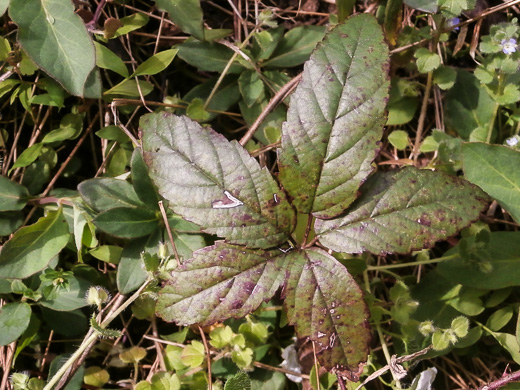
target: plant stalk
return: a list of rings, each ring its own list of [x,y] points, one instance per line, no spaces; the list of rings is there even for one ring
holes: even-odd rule
[[[43,389],[44,390],[51,390],[57,384],[60,379],[73,365],[90,346],[92,344],[98,339],[99,335],[91,328],[92,333],[85,339],[80,346],[69,358],[65,363],[49,381]],[[140,288],[117,309],[111,313],[101,322],[100,326],[105,327],[127,308],[127,307],[139,297],[141,293],[150,283],[153,279],[147,279]]]

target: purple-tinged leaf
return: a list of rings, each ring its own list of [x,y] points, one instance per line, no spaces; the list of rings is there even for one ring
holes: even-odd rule
[[[193,258],[185,262],[173,271],[170,279],[160,292],[156,308],[158,315],[167,321],[183,325],[198,323],[204,326],[233,317],[238,318],[245,316],[258,308],[262,302],[267,301],[275,294],[283,280],[284,274],[280,271],[281,251],[277,250],[266,251],[257,249],[252,250],[218,241],[215,245],[201,249],[193,253]]]
[[[286,263],[289,267],[289,276],[284,289],[285,299],[285,305],[290,323],[295,325],[298,337],[308,337],[315,342],[317,355],[320,364],[327,368],[343,374],[355,380],[368,356],[371,335],[368,322],[369,312],[363,298],[363,294],[355,280],[339,262],[321,249],[313,248],[302,251],[288,252]]]
[[[388,48],[385,44],[380,26],[372,16],[364,14],[349,19],[345,24],[336,26],[318,46],[305,66],[301,82],[292,96],[287,118],[282,130],[282,147],[279,152],[280,179],[284,188],[293,199],[293,203],[300,213],[313,213],[315,217],[328,219],[337,216],[352,203],[361,184],[374,169],[372,163],[376,155],[385,119],[384,111],[387,99],[389,86],[388,70],[389,66]]]
[[[273,247],[286,241],[293,229],[295,214],[285,195],[274,180],[267,169],[262,169],[256,161],[235,141],[228,142],[225,137],[210,129],[204,129],[197,123],[186,117],[180,117],[165,113],[144,115],[140,123],[144,133],[143,140],[144,159],[150,170],[150,175],[162,196],[170,201],[170,206],[177,214],[203,227],[205,231],[226,238],[229,242],[249,247],[264,248]]]
[[[437,241],[448,238],[478,218],[481,211],[487,206],[488,196],[477,187],[462,179],[438,172],[407,167],[398,171],[380,172],[371,177],[361,189],[362,194],[349,209],[346,216],[328,221],[316,221],[315,230],[319,234],[320,242],[325,246],[339,252],[358,253],[365,251],[383,255],[387,253],[407,253],[413,250],[432,246]]]

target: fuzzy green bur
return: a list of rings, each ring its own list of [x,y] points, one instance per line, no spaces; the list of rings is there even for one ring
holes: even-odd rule
[[[164,113],[148,114],[141,119],[143,134],[143,155],[153,181],[174,212],[224,240],[195,252],[191,258],[175,269],[159,294],[156,313],[164,319],[183,325],[198,323],[203,326],[233,317],[242,317],[257,309],[262,302],[267,301],[281,288],[289,323],[295,326],[298,337],[307,337],[315,342],[320,365],[356,380],[367,358],[370,340],[369,313],[360,287],[344,266],[321,247],[348,253],[372,252],[376,254],[403,253],[429,246],[452,235],[476,219],[487,202],[487,196],[476,187],[461,179],[437,172],[423,171],[410,167],[397,172],[379,172],[371,177],[379,141],[382,135],[389,84],[388,70],[389,56],[380,27],[372,16],[364,14],[350,18],[345,24],[335,26],[318,45],[305,66],[301,82],[292,96],[287,118],[282,130],[282,146],[278,151],[279,183],[235,141],[228,142],[223,136],[187,118]],[[320,247],[293,238],[297,213],[316,218],[314,227]],[[293,250],[281,250],[287,241],[292,241]]]

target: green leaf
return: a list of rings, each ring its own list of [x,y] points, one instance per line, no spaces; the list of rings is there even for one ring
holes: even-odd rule
[[[433,349],[436,351],[441,351],[446,349],[449,347],[450,343],[449,333],[445,331],[441,330],[439,330],[434,333],[432,337],[432,341]]]
[[[176,47],[179,48],[178,55],[181,59],[203,71],[213,71],[221,73],[227,65],[234,53],[232,50],[220,44],[200,41],[192,38],[190,38]],[[227,74],[240,73],[245,69],[236,61],[228,70]]]
[[[107,370],[101,368],[97,366],[89,366],[85,371],[84,380],[85,384],[95,387],[102,387],[110,380],[110,376]]]
[[[140,13],[135,14],[121,18],[120,21],[123,26],[118,28],[116,32],[112,38],[116,38],[120,36],[125,35],[142,27],[148,23],[149,18],[146,14]]]
[[[8,211],[4,212],[0,212],[0,236],[8,236],[22,226],[25,218],[24,213],[19,211]]]
[[[406,131],[400,130],[394,130],[388,135],[388,139],[392,146],[399,150],[403,150],[407,148],[410,144],[410,142],[408,138],[408,134]]]
[[[520,364],[520,345],[518,340],[516,336],[511,334],[505,333],[501,333],[498,332],[490,334],[498,341],[500,345],[508,351],[513,359],[517,364]]]
[[[187,325],[197,323],[204,326],[233,317],[238,318],[245,316],[258,308],[262,302],[269,300],[279,288],[283,276],[280,271],[279,255],[282,253],[278,250],[267,251],[250,249],[218,242],[213,246],[207,247],[194,252],[193,258],[183,262],[181,266],[172,271],[171,278],[159,293],[156,309],[158,315],[168,322],[175,322],[180,325]]]
[[[237,84],[237,77],[234,75],[224,77],[217,91],[206,108],[206,110],[211,110],[209,113],[208,121],[215,119],[217,113],[212,111],[225,111],[238,102],[240,98],[239,88]],[[183,101],[192,102],[195,98],[199,98],[206,102],[215,85],[218,77],[212,77],[202,83],[197,85],[184,96]]]
[[[102,245],[89,251],[88,253],[95,258],[102,261],[112,264],[118,264],[121,257],[122,249],[121,247],[112,245]]]
[[[61,84],[72,94],[78,96],[84,96],[87,80],[95,65],[95,51],[90,37],[81,18],[76,14],[72,3],[59,0],[41,0],[28,2],[11,1],[9,9],[10,18],[18,25],[18,40],[22,47],[36,64]]]
[[[437,0],[403,0],[404,3],[410,7],[424,12],[435,13],[437,12],[438,8],[437,4]]]
[[[22,279],[32,275],[45,268],[54,257],[64,248],[68,241],[70,236],[68,225],[63,216],[61,208],[56,211],[49,211],[47,215],[39,219],[35,224],[21,228],[14,235],[8,242],[4,244],[0,254],[0,278],[11,279]]]
[[[438,0],[438,5],[442,13],[448,17],[455,17],[459,16],[462,12],[466,10],[473,9],[475,6],[476,0]]]
[[[163,113],[146,115],[141,118],[140,125],[144,132],[143,141],[144,159],[150,170],[150,174],[161,195],[168,200],[174,212],[193,222],[203,226],[205,231],[223,237],[234,243],[260,248],[271,247],[285,242],[292,230],[295,215],[283,192],[279,188],[267,169],[260,168],[259,164],[235,141],[229,142],[221,135],[210,129],[204,129],[197,123],[183,117]]]
[[[238,82],[241,94],[248,107],[250,107],[257,102],[264,92],[264,84],[259,75],[256,71],[250,70],[245,70],[240,76]]]
[[[77,129],[69,126],[70,127],[61,127],[57,129],[51,131],[46,134],[41,143],[45,144],[62,141],[70,139],[74,139],[81,131],[81,129]]]
[[[359,186],[373,170],[372,162],[376,155],[377,143],[380,139],[385,120],[384,115],[385,101],[388,95],[389,81],[387,76],[388,62],[388,49],[384,42],[380,27],[372,16],[364,14],[350,18],[345,25],[337,25],[317,48],[305,65],[302,80],[291,98],[291,103],[282,132],[282,147],[279,152],[280,179],[284,188],[293,199],[293,203],[300,213],[312,213],[319,218],[331,218],[339,214],[355,199]]]
[[[68,286],[59,288],[56,295],[51,298],[53,299],[43,299],[39,301],[41,305],[50,309],[58,311],[72,311],[88,305],[88,303],[85,297],[88,290],[91,286],[92,282],[79,278],[73,277],[68,279]]]
[[[140,148],[136,148],[132,154],[131,167],[132,182],[135,192],[141,201],[151,209],[154,210],[159,210],[158,203],[161,200],[154,186],[142,157],[142,152]]]
[[[196,368],[202,365],[204,361],[205,356],[205,352],[204,345],[200,342],[194,339],[191,344],[186,346],[183,350],[181,356],[182,363],[187,366],[192,368]]]
[[[340,372],[354,374],[358,373],[358,365],[367,359],[371,336],[368,320],[369,314],[368,309],[363,299],[363,293],[353,278],[343,266],[338,261],[321,249],[314,248],[302,251],[294,251],[287,254],[286,264],[289,268],[289,274],[285,287],[285,300],[284,304],[290,324],[295,325],[298,337],[303,338],[308,337],[316,344],[316,354],[321,365],[329,370],[334,369]]]
[[[457,78],[455,84],[446,95],[444,108],[445,112],[446,123],[448,130],[454,131],[462,137],[467,140],[474,129],[481,127],[488,128],[495,115],[495,102],[478,80],[473,74],[463,70],[457,70]]]
[[[22,210],[25,206],[29,197],[29,194],[27,188],[8,179],[7,177],[0,175],[0,211],[13,211]]]
[[[31,314],[32,313],[30,305],[24,302],[17,302],[13,303],[7,303],[0,308],[0,326],[2,330],[0,333],[0,346],[5,346],[18,339],[29,325]]]
[[[140,200],[133,187],[129,182],[123,180],[112,178],[96,178],[82,181],[77,188],[84,202],[95,211],[100,212],[119,207],[140,207],[144,206]]]
[[[97,136],[103,139],[116,141],[120,143],[124,143],[130,141],[129,137],[125,134],[123,130],[117,126],[111,125],[112,126],[107,126],[102,128],[95,133]]]
[[[251,380],[247,374],[246,372],[240,371],[227,380],[227,381],[224,387],[224,390],[250,390],[251,388]]]
[[[425,48],[419,48],[414,55],[417,60],[416,62],[419,72],[423,73],[427,73],[432,71],[436,69],[440,66],[441,62],[440,56],[436,53],[432,53],[432,52]]]
[[[160,10],[168,12],[171,20],[184,32],[192,35],[196,38],[202,41],[205,40],[203,22],[203,15],[199,0],[155,0],[156,5]]]
[[[125,363],[129,364],[136,363],[140,361],[146,357],[147,353],[146,349],[145,349],[141,347],[134,346],[123,352],[119,355],[121,360]]]
[[[96,51],[96,65],[101,68],[111,70],[119,74],[124,77],[128,77],[129,75],[127,67],[124,63],[121,58],[105,46],[98,43],[99,42],[94,42],[95,47]]]
[[[320,26],[312,26],[308,25],[293,28],[287,32],[276,47],[269,60],[265,61],[261,66],[271,68],[273,67],[282,68],[298,66],[308,60],[317,43],[323,39],[326,30]]]
[[[7,10],[7,9],[9,5],[9,0],[0,0],[0,16],[3,16]]]
[[[127,79],[108,90],[104,92],[104,97],[109,97],[113,95],[118,95],[130,97],[141,97],[139,91],[141,91],[143,97],[152,92],[154,87],[151,83],[145,80],[141,80],[140,79],[138,83],[135,79]]]
[[[452,320],[451,327],[450,327],[453,331],[457,337],[461,338],[465,337],[468,333],[469,325],[469,321],[466,317],[462,316],[460,316]]]
[[[151,234],[158,226],[159,222],[158,215],[152,210],[142,208],[126,207],[118,207],[100,213],[93,221],[95,226],[106,233],[121,238],[137,238]]]
[[[435,70],[433,75],[434,77],[434,83],[439,86],[442,90],[446,90],[452,88],[455,83],[457,75],[456,71],[452,68],[450,68],[445,66],[441,66]]]
[[[491,315],[488,318],[486,322],[486,327],[494,331],[498,331],[504,327],[512,318],[514,314],[513,306],[506,306],[496,311]]]
[[[123,294],[127,294],[141,286],[146,279],[147,275],[142,258],[142,254],[143,252],[151,254],[157,253],[159,241],[162,238],[159,233],[159,229],[158,229],[148,237],[136,239],[131,241],[124,247],[117,271],[117,283],[118,291]]]
[[[177,374],[166,372],[158,372],[152,376],[151,382],[152,384],[151,390],[180,390],[181,386],[181,383]]]
[[[211,115],[204,107],[204,101],[199,98],[194,98],[189,104],[186,110],[186,115],[191,119],[198,122],[203,122],[211,120]]]
[[[316,221],[316,231],[320,236],[320,243],[338,252],[357,253],[367,251],[377,254],[396,253],[407,253],[412,250],[432,246],[436,241],[448,238],[477,218],[488,201],[487,196],[475,186],[461,179],[438,172],[417,169],[412,167],[406,167],[398,171],[380,172],[370,178],[362,188],[362,195],[352,206],[346,216],[328,221]]]
[[[31,146],[23,151],[18,157],[12,167],[9,169],[9,175],[14,169],[27,166],[34,162],[40,155],[43,147],[43,143],[36,143]]]
[[[154,75],[162,71],[168,67],[177,53],[179,49],[170,49],[157,53],[149,58],[137,67],[137,69],[132,73],[130,77],[133,77],[145,75]]]
[[[499,202],[511,215],[518,222],[520,222],[520,173],[517,168],[520,163],[520,152],[505,146],[495,145],[490,145],[482,143],[469,143],[462,146],[464,172],[467,179],[480,187]]]
[[[464,241],[468,248],[469,254],[465,259],[460,256],[460,249],[462,242],[456,247],[445,254],[448,256],[455,255],[454,259],[449,261],[443,262],[438,265],[438,272],[445,278],[454,283],[474,288],[495,290],[512,286],[516,286],[520,285],[520,270],[518,266],[520,259],[520,233],[516,232],[492,232],[489,241],[486,245],[475,245],[475,237],[464,238]]]

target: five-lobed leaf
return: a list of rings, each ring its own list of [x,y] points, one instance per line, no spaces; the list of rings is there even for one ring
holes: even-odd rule
[[[319,45],[305,65],[302,80],[293,95],[282,133],[282,147],[279,152],[280,179],[298,211],[302,213],[312,213],[319,218],[331,218],[337,216],[356,198],[358,188],[373,170],[372,162],[375,158],[385,119],[384,111],[389,90],[388,67],[388,51],[380,27],[370,15],[360,15],[349,19],[348,23],[336,26]]]
[[[225,238],[231,243],[260,248],[269,248],[285,242],[292,230],[295,217],[294,212],[285,195],[274,180],[267,169],[263,168],[235,141],[229,141],[211,129],[204,129],[197,123],[186,117],[180,117],[166,113],[143,115],[140,123],[143,130],[143,143],[144,159],[150,169],[150,175],[162,196],[170,201],[170,206],[174,212],[203,227],[205,231]]]
[[[461,179],[438,172],[416,169],[411,166],[397,171],[379,172],[371,177],[361,189],[361,195],[343,217],[327,221],[317,220],[315,228],[323,245],[338,252],[357,253],[365,251],[383,255],[387,253],[407,253],[412,250],[431,246],[437,241],[449,237],[478,218],[479,214],[487,204],[489,198],[477,187]]]
[[[265,251],[258,249],[254,250],[221,242],[217,242],[214,246],[203,248],[193,253],[193,258],[185,262],[173,271],[171,277],[160,292],[156,307],[158,315],[167,321],[173,321],[180,325],[188,325],[196,323],[204,326],[233,317],[237,318],[245,316],[258,308],[262,302],[267,301],[273,296],[278,289],[282,281],[283,275],[280,271],[280,257],[283,253],[278,250]]]
[[[288,269],[289,273],[284,290],[285,300],[284,305],[287,311],[287,315],[290,323],[295,325],[299,338],[308,337],[316,344],[316,353],[321,365],[329,370],[333,369],[351,377],[354,381],[359,372],[360,364],[366,361],[368,354],[371,335],[368,322],[369,314],[368,309],[363,299],[363,293],[356,282],[343,265],[323,250],[315,248],[291,252],[287,254],[285,265]]]

